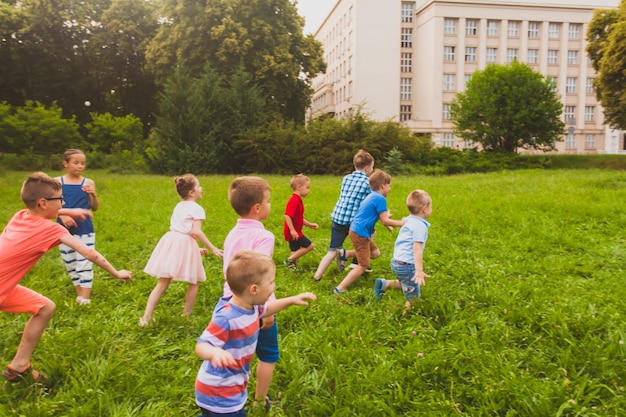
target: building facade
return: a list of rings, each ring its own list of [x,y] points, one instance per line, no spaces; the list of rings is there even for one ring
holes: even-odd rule
[[[459,91],[463,91],[473,72],[484,68],[491,63],[505,64],[514,60],[527,63],[530,67],[555,81],[556,92],[563,102],[563,119],[568,129],[561,142],[557,143],[557,153],[613,153],[626,152],[623,133],[604,126],[604,115],[593,88],[595,73],[586,54],[586,32],[595,8],[617,8],[619,0],[436,0],[387,0],[382,7],[380,0],[339,0],[315,34],[324,47],[327,72],[315,78],[312,83],[314,91],[309,117],[331,116],[342,118],[359,108],[376,120],[398,119],[416,133],[430,133],[436,145],[453,147],[461,149],[472,145],[454,136],[449,106]]]

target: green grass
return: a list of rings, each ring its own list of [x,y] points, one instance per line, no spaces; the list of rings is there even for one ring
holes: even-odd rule
[[[269,395],[277,401],[270,414],[274,416],[496,416],[621,416],[626,408],[625,387],[626,237],[626,172],[596,170],[526,171],[451,177],[395,177],[388,202],[395,219],[406,215],[405,196],[414,188],[427,189],[435,200],[425,258],[426,272],[432,275],[410,315],[402,316],[404,301],[401,292],[388,292],[380,303],[374,301],[372,290],[374,277],[392,278],[389,267],[395,235],[380,228],[376,240],[384,255],[372,262],[374,272],[360,279],[343,298],[332,296],[332,289],[343,277],[333,264],[321,283],[311,277],[329,242],[330,212],[338,196],[340,177],[312,177],[311,194],[305,200],[306,218],[320,224],[319,231],[304,231],[317,247],[301,260],[304,272],[290,273],[281,265],[289,250],[282,238],[282,213],[290,192],[287,177],[267,176],[272,188],[272,212],[265,226],[276,235],[277,294],[281,296],[311,290],[319,296],[310,308],[293,307],[278,314],[282,354]],[[21,283],[52,298],[58,309],[35,352],[32,362],[51,377],[45,386],[1,383],[0,390],[0,416],[196,416],[192,387],[199,364],[193,352],[195,341],[208,322],[222,288],[221,263],[216,257],[205,258],[208,280],[202,285],[193,316],[181,317],[185,285],[174,283],[156,308],[156,326],[143,330],[136,325],[156,280],[141,272],[159,237],[168,229],[171,211],[178,200],[170,177],[108,174],[102,171],[90,171],[98,186],[101,208],[96,214],[97,247],[116,267],[134,270],[133,283],[124,284],[97,270],[92,305],[78,306],[56,249],[46,256]],[[227,202],[227,187],[233,177],[201,177],[207,219],[203,231],[219,247],[237,218]],[[26,173],[4,172],[0,178],[0,227],[20,208],[19,190]],[[9,362],[15,352],[27,316],[0,314],[3,337],[0,349],[1,364]],[[251,409],[251,416],[264,414]]]

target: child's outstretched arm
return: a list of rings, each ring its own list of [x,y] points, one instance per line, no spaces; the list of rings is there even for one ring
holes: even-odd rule
[[[223,251],[215,247],[208,239],[202,230],[202,220],[193,220],[192,231],[191,233],[193,238],[199,241],[203,245],[210,250],[216,256],[222,258],[223,256]]]
[[[316,230],[319,228],[319,225],[316,223],[309,222],[308,220],[304,219],[303,220],[303,224],[308,227],[313,229]]]
[[[316,295],[310,292],[305,292],[307,293],[302,293],[295,296],[288,297],[267,302],[267,307],[264,313],[265,316],[274,314],[288,307],[294,305],[307,306],[310,304],[305,300],[316,300]]]
[[[216,367],[225,368],[231,366],[237,366],[237,363],[229,352],[205,342],[198,342],[196,345],[195,352],[197,356],[201,359],[210,361],[212,365]]]
[[[403,226],[405,221],[403,220],[395,220],[391,219],[391,215],[390,211],[386,211],[379,214],[379,219],[383,225],[387,227],[388,229],[391,227],[401,227]]]
[[[72,248],[83,255],[87,259],[108,272],[116,278],[128,281],[130,280],[132,276],[131,272],[124,270],[117,270],[108,262],[104,256],[94,249],[90,248],[77,238],[69,234],[64,236],[60,240],[62,243]]]

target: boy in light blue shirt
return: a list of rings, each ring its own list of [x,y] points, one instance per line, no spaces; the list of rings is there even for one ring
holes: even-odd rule
[[[425,286],[425,278],[431,277],[423,271],[423,253],[428,235],[429,224],[426,219],[432,214],[432,200],[429,194],[422,190],[413,190],[407,197],[406,204],[411,214],[405,219],[405,223],[400,230],[394,246],[394,254],[392,260],[392,271],[397,280],[376,279],[374,289],[375,298],[379,301],[387,289],[397,289],[403,291],[406,299],[405,306],[405,313],[410,310],[412,302],[420,296],[420,286]]]

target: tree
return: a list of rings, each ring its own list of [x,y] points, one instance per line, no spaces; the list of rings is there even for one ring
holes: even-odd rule
[[[620,7],[616,10],[599,9],[594,11],[594,15],[588,29],[587,38],[589,42],[587,49],[594,68],[598,74],[594,82],[597,97],[604,109],[606,123],[615,128],[626,129],[626,1],[622,0]]]
[[[532,70],[528,65],[514,61],[508,65],[489,64],[484,70],[476,71],[466,86],[466,91],[458,93],[451,106],[451,114],[456,134],[466,140],[481,144],[486,151],[500,151],[515,153],[520,148],[548,151],[554,149],[555,143],[562,140],[565,124],[560,119],[562,111],[562,104],[553,92],[554,83],[537,72]]]

